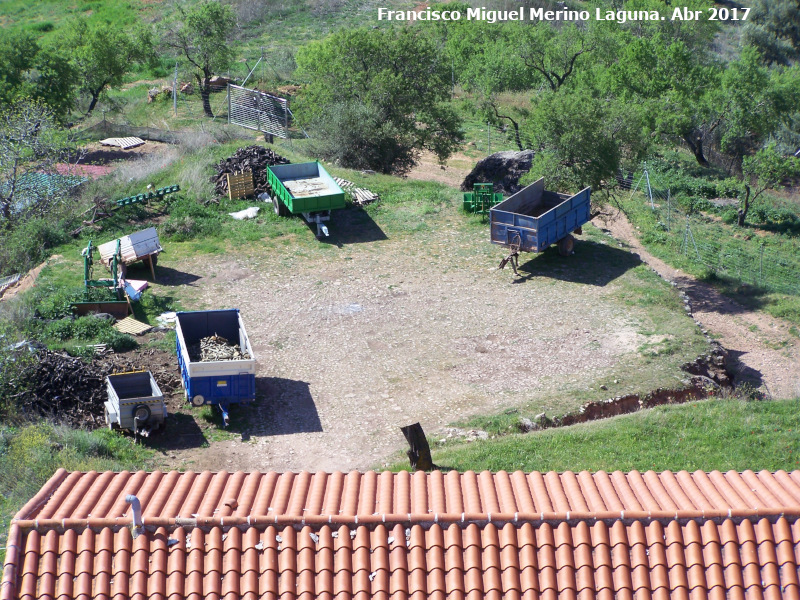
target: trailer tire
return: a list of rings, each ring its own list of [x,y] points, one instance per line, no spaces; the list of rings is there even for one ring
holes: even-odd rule
[[[284,204],[276,193],[272,198],[274,211],[277,216],[288,216],[288,211]]]
[[[198,394],[191,398],[191,404],[196,407],[200,407],[204,405],[205,403],[205,398],[201,395]]]
[[[558,241],[558,251],[561,256],[569,256],[573,253],[574,249],[575,238],[572,235],[568,235]]]
[[[151,409],[147,405],[143,404],[139,404],[134,407],[132,414],[135,420],[142,424],[146,423],[151,416]]]

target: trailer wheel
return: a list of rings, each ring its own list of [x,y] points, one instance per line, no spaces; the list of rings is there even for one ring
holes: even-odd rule
[[[115,431],[113,430],[119,429],[119,426],[112,422],[111,420],[107,409],[104,409],[105,417],[109,430]]]
[[[567,235],[567,236],[558,241],[558,251],[561,256],[569,256],[573,253],[575,240],[572,235]]]
[[[139,404],[134,407],[133,412],[133,417],[141,424],[145,423],[150,418],[151,414],[151,409],[147,405],[143,404]]]
[[[288,216],[288,211],[283,203],[276,193],[272,198],[274,211],[277,216]]]

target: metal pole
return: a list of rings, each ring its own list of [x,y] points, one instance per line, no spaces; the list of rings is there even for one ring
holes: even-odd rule
[[[487,122],[487,155],[491,154],[490,137],[490,125],[488,121]]]
[[[654,205],[648,171],[645,169],[644,175],[645,175],[648,193],[651,205],[651,209],[655,210],[654,209]]]
[[[173,104],[174,114],[177,118],[177,90],[178,68],[178,62],[176,62],[174,78],[173,85]]]
[[[670,189],[668,189],[668,202],[667,227],[669,233],[671,230],[671,198]]]
[[[763,242],[760,246],[760,266],[759,281],[759,285],[763,287],[763,257],[765,244],[764,246]]]
[[[232,84],[228,83],[227,88],[227,93],[228,115],[228,123],[232,122],[231,121],[231,85]]]

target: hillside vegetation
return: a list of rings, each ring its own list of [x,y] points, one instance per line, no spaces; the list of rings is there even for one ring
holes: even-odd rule
[[[154,225],[165,247],[169,284],[154,286],[134,308],[135,318],[153,325],[162,311],[211,307],[210,292],[197,290],[189,270],[234,255],[252,262],[253,272],[278,272],[283,279],[266,293],[251,292],[261,302],[278,299],[302,261],[326,267],[356,245],[380,256],[384,239],[406,241],[403,257],[487,272],[496,265],[497,249],[486,242],[486,218],[460,212],[460,192],[451,186],[405,178],[423,160],[474,162],[493,151],[533,149],[533,164],[522,185],[544,176],[546,188],[570,193],[591,186],[596,210],[625,212],[652,254],[713,284],[742,303],[786,320],[787,344],[800,335],[799,196],[800,76],[797,2],[755,0],[747,20],[561,21],[557,22],[379,21],[374,0],[124,2],[55,0],[31,3],[7,0],[0,9],[0,279],[47,263],[34,287],[0,308],[0,410],[14,424],[26,386],[25,365],[11,345],[24,340],[93,360],[93,343],[104,343],[118,352],[171,353],[173,338],[141,341],[88,318],[72,319],[70,304],[83,296],[82,248]],[[717,400],[696,406],[668,407],[606,422],[532,435],[505,435],[493,442],[437,450],[436,463],[459,469],[690,469],[795,468],[797,403]],[[603,233],[587,225],[585,244],[593,256],[562,266],[551,251],[529,262],[515,289],[545,293],[587,286],[586,301],[618,307],[633,332],[625,382],[609,369],[570,381],[563,405],[676,382],[679,364],[704,351],[709,342],[686,316],[678,293]],[[209,181],[216,164],[243,146],[265,143],[261,134],[228,124],[227,80],[287,98],[292,111],[289,137],[270,146],[291,161],[323,160],[332,173],[379,193],[382,201],[365,208],[347,206],[348,240],[340,245],[317,243],[302,220],[277,217],[266,203],[256,219],[236,222],[227,215],[254,205],[254,201],[220,198]],[[17,505],[30,490],[14,491],[17,479],[38,483],[57,464],[76,469],[157,465],[153,455],[109,432],[72,432],[45,423],[4,430],[3,493],[8,507]],[[96,144],[112,130],[149,139],[141,153],[111,151]],[[182,191],[155,202],[117,209],[114,200],[175,183]],[[600,8],[664,12],[659,0],[598,1]],[[88,162],[111,173],[79,184],[63,174]],[[432,3],[432,11],[465,11],[477,2]],[[392,0],[379,6],[412,11],[418,3]],[[687,9],[709,12],[711,1],[685,0]],[[30,452],[30,478],[13,465]],[[556,9],[560,3],[529,0],[522,6]],[[281,350],[285,342],[269,339],[269,352]],[[500,388],[520,405],[523,394]],[[603,344],[586,339],[587,355]],[[533,393],[525,410],[544,402]],[[508,8],[498,0],[486,8]],[[207,437],[231,439],[225,432]]]

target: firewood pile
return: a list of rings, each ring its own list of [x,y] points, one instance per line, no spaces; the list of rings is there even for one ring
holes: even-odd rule
[[[23,420],[43,417],[67,424],[73,428],[94,429],[107,426],[104,414],[104,402],[108,399],[105,378],[107,374],[147,369],[151,371],[163,393],[167,396],[182,386],[176,367],[163,365],[143,365],[141,356],[112,355],[89,363],[66,354],[39,348],[34,363],[24,373],[25,381],[19,382],[20,391],[8,398],[21,408],[22,414],[16,415]]]
[[[262,193],[269,192],[266,173],[267,166],[283,164],[289,164],[288,160],[269,149],[262,146],[255,145],[238,149],[234,155],[221,161],[216,167],[216,173],[209,179],[215,186],[216,192],[222,196],[228,196],[227,174],[235,174],[250,170],[253,174],[253,179],[256,196]]]
[[[192,345],[188,348],[191,361],[196,362],[207,362],[231,360],[246,360],[250,358],[247,352],[243,352],[238,344],[234,344],[230,342],[225,338],[217,335],[212,335],[201,339],[199,343]]]

